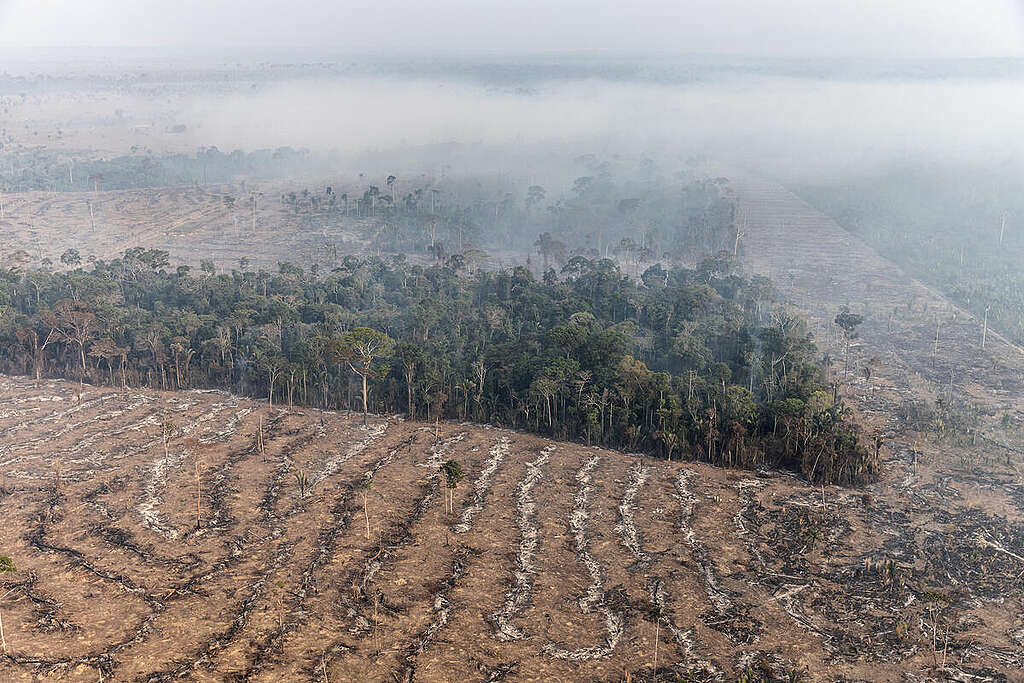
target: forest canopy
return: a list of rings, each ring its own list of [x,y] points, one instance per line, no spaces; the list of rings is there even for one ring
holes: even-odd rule
[[[412,418],[477,420],[558,438],[739,467],[782,466],[801,472],[812,482],[861,483],[877,473],[877,454],[864,449],[824,376],[822,360],[804,323],[779,306],[771,283],[763,277],[744,278],[732,256],[724,252],[692,268],[649,266],[638,279],[627,276],[613,260],[575,256],[538,279],[525,266],[470,272],[458,255],[431,266],[412,264],[401,254],[384,259],[346,257],[338,268],[322,277],[285,262],[275,272],[242,270],[218,274],[209,266],[194,275],[188,267],[171,268],[166,252],[133,248],[116,259],[60,272],[7,270],[0,272],[2,370],[9,373],[75,378],[90,382],[172,389],[219,388],[291,405],[362,410],[364,393],[369,411],[406,413]],[[360,356],[355,344],[371,338],[376,344],[372,357]]]

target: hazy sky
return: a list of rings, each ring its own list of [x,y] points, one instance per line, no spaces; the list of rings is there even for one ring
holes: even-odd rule
[[[206,48],[310,46],[329,53],[349,50],[549,52],[587,50],[805,56],[906,56],[919,57],[1024,55],[1024,0],[501,0],[178,0],[0,0],[0,46],[144,46]]]

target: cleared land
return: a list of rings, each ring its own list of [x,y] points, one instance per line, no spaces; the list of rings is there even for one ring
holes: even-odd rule
[[[11,261],[17,249],[24,250],[28,263],[37,263],[46,256],[59,266],[59,256],[69,247],[78,249],[82,257],[113,258],[130,247],[167,250],[173,263],[198,264],[208,258],[220,269],[238,268],[240,258],[247,258],[252,265],[275,268],[278,261],[288,261],[305,268],[314,263],[330,268],[346,255],[361,251],[365,243],[360,239],[361,220],[306,210],[297,212],[282,202],[282,194],[302,189],[287,186],[246,184],[229,186],[190,186],[81,193],[26,192],[4,194],[4,215],[0,220],[0,238],[6,246],[5,257]],[[253,191],[259,192],[254,213],[252,202]]]
[[[0,544],[17,559],[20,571],[4,580],[5,677],[19,681],[50,673],[71,680],[200,680],[617,680],[628,671],[643,679],[653,666],[656,631],[662,674],[685,669],[724,679],[747,662],[781,676],[804,667],[814,678],[899,679],[903,672],[926,675],[937,665],[983,677],[1016,676],[1024,662],[1020,574],[1024,567],[1024,486],[1007,474],[929,460],[901,479],[906,453],[893,455],[893,476],[865,501],[859,491],[812,488],[785,474],[727,471],[698,465],[661,462],[472,425],[427,426],[376,417],[364,428],[357,416],[282,409],[217,393],[87,390],[78,402],[74,384],[6,379],[0,416],[5,519]],[[455,491],[455,514],[445,514],[438,465],[451,457],[463,463],[467,477]],[[158,425],[169,417],[178,425],[165,455]],[[196,530],[195,460],[200,462],[202,528]],[[294,473],[305,472],[312,489],[303,497]],[[257,445],[262,422],[265,447]]]
[[[473,425],[423,425],[379,416],[363,427],[358,416],[274,407],[217,393],[118,392],[89,387],[78,401],[75,384],[5,378],[0,383],[1,548],[13,556],[20,571],[3,579],[1,610],[8,647],[0,668],[5,679],[128,680],[593,680],[651,680],[657,637],[659,675],[729,680],[747,665],[784,680],[795,669],[815,680],[910,680],[945,675],[962,680],[1020,680],[1024,662],[1024,489],[1018,428],[1023,394],[1020,352],[991,338],[983,351],[977,322],[958,312],[775,185],[739,179],[734,186],[747,218],[744,246],[753,270],[770,270],[782,290],[807,309],[823,343],[840,359],[845,345],[827,323],[843,303],[867,314],[842,392],[872,433],[882,433],[886,477],[866,491],[813,488],[784,473],[728,471],[690,463],[669,463]],[[952,370],[952,398],[976,407],[977,431],[938,438],[932,423],[917,419],[914,404],[948,393]],[[455,492],[455,513],[445,513],[438,465],[454,457],[467,473]],[[176,424],[165,455],[159,426],[166,418]],[[202,526],[196,529],[198,459]],[[296,473],[304,473],[311,489],[302,496]]]

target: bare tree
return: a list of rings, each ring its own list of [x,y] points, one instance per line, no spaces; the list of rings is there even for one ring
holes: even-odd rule
[[[984,311],[983,333],[981,343],[981,348],[985,349],[987,338],[987,330],[988,326],[987,324],[988,316],[991,306],[987,305]]]
[[[201,463],[198,452],[196,450],[194,461],[194,469],[196,488],[196,512],[197,516],[196,529],[201,528]]]
[[[361,493],[363,505],[365,525],[365,537],[368,541],[370,537],[370,526],[368,516],[368,494],[371,488],[371,482],[367,479],[365,479],[356,486],[356,487]]]

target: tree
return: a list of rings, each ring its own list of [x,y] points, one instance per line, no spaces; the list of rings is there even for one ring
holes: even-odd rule
[[[390,196],[392,204],[394,204],[395,190],[395,184],[397,180],[396,176],[392,175],[388,175],[386,179],[386,184],[390,192]]]
[[[455,460],[449,460],[440,466],[439,470],[443,477],[445,486],[447,493],[447,504],[448,512],[453,512],[453,498],[454,492],[458,484],[462,479],[464,475],[461,464]]]
[[[377,377],[381,370],[380,362],[393,354],[394,342],[390,337],[383,333],[367,327],[356,327],[342,337],[331,342],[330,353],[337,363],[345,363],[350,370],[361,378],[362,386],[363,424],[367,425],[368,401],[368,378]]]
[[[177,433],[178,427],[174,421],[166,417],[160,424],[160,433],[162,441],[164,454],[164,461],[167,462],[169,458],[169,451],[168,444],[170,439]]]
[[[542,186],[536,185],[532,185],[528,187],[525,203],[528,210],[532,209],[545,200],[546,192]]]
[[[62,264],[71,268],[79,266],[82,260],[78,250],[72,248],[63,252],[60,258]]]
[[[16,329],[15,335],[19,342],[31,353],[34,367],[35,378],[38,382],[41,378],[45,358],[44,354],[47,346],[60,340],[59,334],[55,328],[49,328],[43,341],[40,345],[38,332],[32,326]]]
[[[668,461],[671,461],[673,453],[679,445],[679,437],[675,432],[664,430],[659,430],[654,433],[654,438],[661,442]]]
[[[180,389],[186,387],[188,382],[188,375],[190,363],[195,351],[190,345],[189,337],[179,336],[171,340],[170,348],[175,368],[175,381],[176,387]]]
[[[857,337],[856,328],[865,321],[862,315],[852,313],[844,306],[835,318],[835,322],[843,331],[845,339],[845,349],[844,378],[848,370],[849,352],[851,340]]]
[[[257,202],[259,197],[264,194],[261,192],[253,191],[250,193],[251,207],[251,220],[253,233],[255,233],[257,220]]]
[[[549,259],[552,255],[553,245],[554,240],[548,231],[540,234],[534,244],[537,248],[537,253],[542,256],[543,262],[543,270],[547,272]]]
[[[115,344],[112,339],[104,338],[94,342],[88,354],[92,358],[102,358],[106,363],[108,367],[108,372],[111,384],[115,384],[112,363],[112,359],[121,358],[121,369],[122,389],[125,385],[124,366],[124,359],[130,349],[124,347],[120,347]]]
[[[423,353],[419,346],[409,342],[401,342],[395,348],[394,357],[402,367],[402,375],[406,385],[407,395],[407,419],[411,420],[415,419],[414,396],[415,377],[417,370],[422,364],[425,358]]]
[[[80,394],[86,368],[85,345],[98,334],[98,321],[96,316],[84,302],[70,299],[65,299],[58,302],[52,311],[43,312],[43,322],[58,332],[61,340],[77,345],[80,359],[79,388]]]
[[[258,345],[255,360],[257,367],[266,375],[268,383],[268,405],[273,408],[273,396],[276,383],[285,371],[288,363],[280,354],[280,350],[271,342],[263,337]]]
[[[16,571],[13,561],[9,556],[0,555],[0,574],[7,573],[12,573]],[[0,652],[6,654],[7,650],[6,642],[3,629],[2,615],[0,615]],[[9,593],[0,596],[0,598],[6,597]]]

